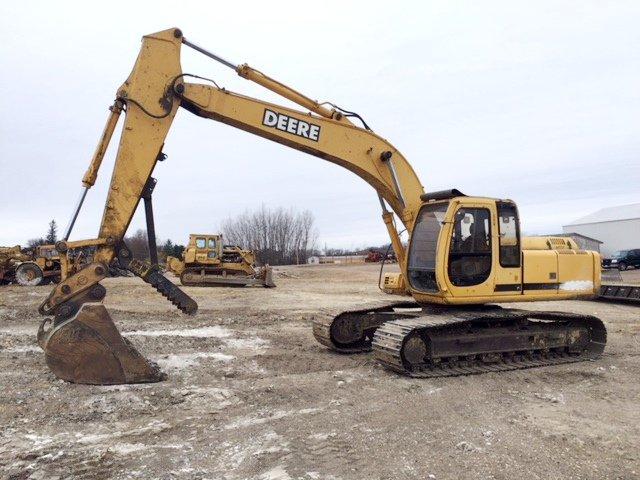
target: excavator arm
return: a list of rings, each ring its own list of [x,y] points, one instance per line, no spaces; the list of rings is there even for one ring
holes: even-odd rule
[[[247,65],[236,65],[186,40],[179,29],[170,29],[143,37],[142,46],[132,72],[118,91],[104,130],[83,181],[83,191],[63,240],[56,246],[62,255],[63,279],[40,306],[40,314],[54,316],[43,323],[37,336],[52,371],[61,378],[74,382],[99,384],[156,381],[162,378],[158,368],[139,354],[128,341],[121,337],[102,303],[106,290],[99,283],[107,274],[109,265],[115,258],[154,287],[186,313],[195,313],[198,305],[161,274],[156,267],[134,259],[122,241],[156,164],[162,157],[162,148],[179,106],[199,116],[221,122],[342,166],[359,176],[373,187],[379,196],[384,220],[400,265],[404,269],[405,253],[394,222],[394,212],[410,234],[413,227],[423,188],[411,166],[397,149],[366,126],[360,127],[350,121],[356,114],[324,106]],[[303,112],[231,92],[210,81],[206,83],[188,83],[188,79],[201,77],[183,73],[180,64],[180,51],[183,43],[235,70],[240,76],[259,84],[308,110]],[[87,192],[96,181],[99,169],[119,118],[124,110],[125,118],[98,238],[89,240],[69,241],[70,234]],[[73,273],[65,255],[69,250],[92,245],[97,249],[93,263]]]

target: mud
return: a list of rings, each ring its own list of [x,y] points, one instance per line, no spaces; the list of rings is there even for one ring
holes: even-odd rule
[[[114,278],[103,281],[109,292],[105,302],[121,331],[149,358],[158,362],[168,374],[168,381],[156,384],[103,387],[73,385],[57,380],[48,370],[34,337],[40,319],[35,309],[51,287],[0,287],[0,477],[17,479],[85,478],[272,479],[477,479],[567,479],[640,478],[640,307],[581,301],[531,303],[524,307],[596,314],[605,321],[610,335],[605,356],[597,361],[528,370],[463,377],[426,380],[404,378],[381,369],[367,354],[347,356],[330,353],[313,340],[310,323],[314,315],[365,306],[388,298],[376,288],[377,265],[292,267],[275,269],[277,288],[186,288],[201,306],[196,317],[185,317],[138,278]],[[636,271],[623,272],[630,282],[638,278]]]

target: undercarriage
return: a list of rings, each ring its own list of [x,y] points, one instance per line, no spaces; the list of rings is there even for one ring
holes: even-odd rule
[[[254,275],[248,275],[240,270],[229,271],[222,268],[209,268],[195,267],[185,269],[180,276],[181,284],[185,286],[225,286],[230,287],[261,286],[267,288],[275,287],[273,280],[271,267],[266,266],[257,270]]]
[[[463,375],[534,367],[581,361],[596,358],[603,352],[606,342],[606,330],[602,321],[593,316],[568,313],[502,308],[494,305],[467,307],[447,307],[433,306],[420,308],[416,302],[403,302],[382,307],[341,313],[332,320],[317,320],[313,326],[314,336],[322,344],[340,353],[355,353],[373,350],[375,358],[385,367],[396,372],[414,377],[431,377]]]

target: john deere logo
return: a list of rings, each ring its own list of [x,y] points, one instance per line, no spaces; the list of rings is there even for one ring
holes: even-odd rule
[[[318,142],[319,139],[321,128],[320,126],[292,117],[272,111],[268,109],[264,110],[263,125],[273,128],[305,138]]]

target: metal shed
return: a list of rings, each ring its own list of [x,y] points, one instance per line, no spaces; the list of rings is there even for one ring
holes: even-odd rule
[[[603,255],[607,256],[617,250],[640,248],[640,203],[630,204],[604,208],[563,226],[563,231],[568,235],[574,233],[600,240],[602,244],[600,250]]]

